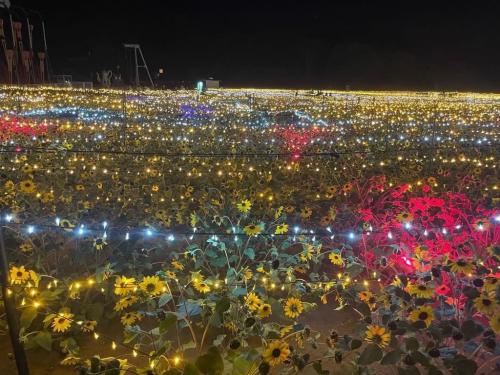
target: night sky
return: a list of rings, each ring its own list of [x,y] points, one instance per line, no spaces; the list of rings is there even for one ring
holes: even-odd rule
[[[500,4],[496,1],[470,1],[466,6],[454,1],[416,1],[412,2],[356,1],[331,2],[303,1],[299,2],[249,1],[218,2],[172,1],[45,1],[11,0],[13,4],[36,9],[45,16],[49,51],[54,73],[74,74],[74,79],[90,80],[92,72],[106,68],[113,69],[118,65],[126,71],[125,53],[120,45],[124,42],[140,43],[152,73],[163,67],[168,81],[193,81],[214,76],[228,87],[256,87],[390,89],[500,91]]]

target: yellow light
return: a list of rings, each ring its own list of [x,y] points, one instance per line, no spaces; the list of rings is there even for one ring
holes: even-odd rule
[[[117,347],[116,343],[113,341],[111,346],[114,351]]]
[[[179,356],[175,356],[173,359],[173,362],[176,367],[180,362],[181,360]]]
[[[94,332],[94,337],[96,341],[99,337],[99,334],[96,332]]]

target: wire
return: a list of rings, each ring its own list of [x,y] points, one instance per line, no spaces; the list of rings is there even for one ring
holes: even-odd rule
[[[438,146],[418,147],[399,149],[369,150],[336,151],[322,152],[283,152],[261,153],[171,153],[151,151],[152,152],[136,151],[104,150],[59,149],[55,148],[45,148],[25,147],[11,146],[15,149],[0,149],[0,153],[13,153],[18,154],[22,152],[45,153],[82,153],[143,156],[180,157],[180,158],[187,157],[217,158],[232,157],[292,157],[296,156],[303,157],[312,157],[316,156],[333,157],[339,157],[340,155],[363,154],[398,154],[417,151],[442,150],[455,150],[458,146],[442,147]],[[491,148],[500,146],[500,142],[491,144],[482,144],[476,145],[472,144],[460,145],[458,149],[471,148]]]

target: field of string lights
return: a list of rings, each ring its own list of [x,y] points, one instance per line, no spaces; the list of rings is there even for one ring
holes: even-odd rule
[[[499,279],[500,224],[498,159],[500,155],[500,95],[453,93],[384,92],[323,92],[272,90],[162,91],[134,91],[0,87],[0,197],[1,223],[9,267],[8,284],[3,297],[14,303],[20,324],[20,335],[32,372],[42,374],[233,374],[490,374],[499,369],[500,299]],[[1,373],[14,373],[6,315],[0,315]]]

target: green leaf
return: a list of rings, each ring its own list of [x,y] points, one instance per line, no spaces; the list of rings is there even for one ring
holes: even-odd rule
[[[226,296],[223,297],[217,301],[215,308],[215,311],[220,314],[224,313],[226,311],[230,308],[230,299]]]
[[[375,344],[369,344],[361,354],[358,360],[358,364],[363,365],[368,365],[381,359],[382,359],[383,353],[379,346]]]
[[[382,365],[390,365],[395,364],[398,362],[399,362],[402,352],[401,350],[397,349],[395,350],[390,352],[384,355],[384,356],[381,362]]]
[[[255,367],[257,365],[253,362],[249,361],[243,357],[239,356],[234,359],[233,364],[233,369],[231,375],[246,375],[250,374]]]
[[[252,260],[256,259],[255,258],[255,252],[253,248],[246,248],[244,251],[244,255],[245,255]]]
[[[166,304],[172,300],[172,295],[169,293],[165,293],[161,295],[158,301],[158,306],[161,307],[165,306]]]
[[[462,324],[461,328],[466,340],[469,340],[475,337],[480,334],[483,330],[482,326],[481,326],[474,321],[472,320],[467,320]]]
[[[50,333],[46,331],[41,331],[34,337],[34,341],[41,347],[46,350],[50,352],[52,349],[52,337]]]
[[[475,361],[468,359],[464,357],[461,357],[461,358],[454,359],[452,363],[453,369],[453,374],[460,375],[466,375],[475,374],[477,370],[478,367]]]
[[[21,327],[28,329],[31,324],[38,314],[37,309],[33,308],[27,308],[23,310],[23,311],[20,318],[20,323]]]
[[[321,360],[320,360],[313,363],[313,368],[316,372],[317,374],[324,375],[328,375],[329,373],[329,371],[327,370],[323,370],[322,365],[322,364]]]
[[[177,319],[177,315],[173,313],[167,313],[165,319],[162,320],[159,325],[159,330],[161,334],[165,333],[166,332],[176,323]]]
[[[197,367],[192,363],[187,363],[184,368],[184,370],[183,375],[201,375],[201,374]]]
[[[207,353],[198,357],[195,363],[197,368],[204,374],[209,375],[222,375],[224,370],[224,365],[223,360],[217,348],[213,346],[208,349]]]
[[[346,273],[349,274],[350,277],[353,278],[357,276],[362,272],[364,271],[364,267],[360,264],[356,263],[352,262],[354,263],[350,263],[346,268]]]
[[[235,296],[243,296],[247,294],[247,289],[242,287],[237,287],[232,290],[232,294]]]
[[[417,339],[414,337],[409,337],[405,339],[405,344],[407,351],[417,351],[419,347],[419,343]]]
[[[350,344],[351,351],[352,350],[354,350],[361,347],[362,343],[362,341],[358,339],[353,339]]]

